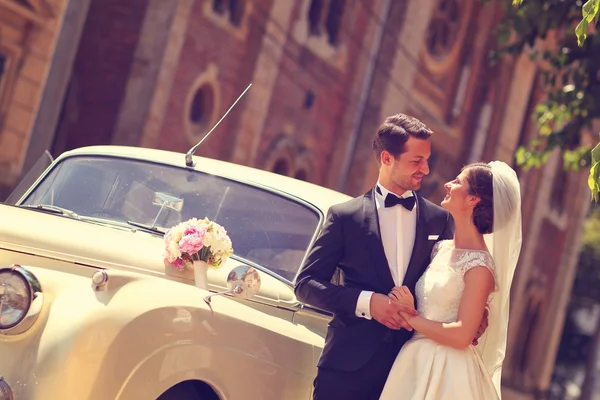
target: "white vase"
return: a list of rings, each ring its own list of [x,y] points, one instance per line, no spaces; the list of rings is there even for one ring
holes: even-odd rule
[[[208,290],[208,276],[207,278],[208,264],[204,261],[198,261],[194,260],[193,263],[194,274],[195,282],[195,286],[204,290]]]

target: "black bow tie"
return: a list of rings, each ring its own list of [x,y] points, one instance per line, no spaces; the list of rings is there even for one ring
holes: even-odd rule
[[[392,207],[397,205],[401,205],[405,208],[411,212],[415,205],[415,200],[414,196],[409,197],[405,198],[401,198],[388,192],[388,194],[385,199],[385,207]]]
[[[385,199],[384,203],[386,208],[395,206],[400,205],[407,209],[408,211],[412,211],[415,205],[415,198],[414,196],[403,198],[397,196],[391,193],[388,193]],[[377,185],[376,189],[379,194],[383,194]]]

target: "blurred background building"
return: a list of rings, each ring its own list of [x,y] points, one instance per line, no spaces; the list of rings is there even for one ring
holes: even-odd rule
[[[543,92],[537,87],[538,66],[526,55],[490,65],[488,57],[496,42],[491,30],[502,14],[497,4],[469,0],[0,0],[0,200],[4,198],[46,149],[54,155],[77,147],[105,143],[150,147],[186,152],[222,115],[251,81],[254,86],[199,150],[197,154],[261,168],[323,185],[356,196],[372,187],[378,171],[371,149],[372,135],[385,117],[399,111],[417,116],[434,130],[432,168],[421,193],[437,203],[443,196],[443,183],[454,178],[462,166],[472,161],[498,159],[513,164],[515,149],[537,133],[530,114]],[[524,244],[513,290],[508,352],[504,370],[505,399],[545,398],[550,386],[579,253],[581,232],[590,205],[586,171],[565,172],[557,152],[541,170],[519,171],[523,196]]]

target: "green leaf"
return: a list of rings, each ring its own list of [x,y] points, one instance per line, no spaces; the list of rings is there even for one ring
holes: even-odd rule
[[[589,0],[583,5],[582,9],[583,19],[590,23],[595,19],[600,10],[600,0]]]
[[[592,23],[596,23],[598,19],[600,12],[600,0],[589,0],[582,6],[582,20],[577,26],[575,30],[577,38],[578,45],[581,47],[587,37],[588,24]]]
[[[515,155],[515,160],[518,166],[525,166],[530,155],[526,148],[524,147],[519,147],[516,152]]]
[[[595,100],[600,96],[600,76],[596,75],[600,67],[600,31],[591,28],[597,25],[600,17],[600,0],[497,0],[503,7],[506,15],[494,30],[500,39],[495,54],[499,57],[522,53],[523,49],[539,40],[544,40],[551,34],[558,33],[556,49],[542,51],[545,66],[540,71],[540,81],[546,96],[544,100],[537,104],[532,116],[537,122],[538,133],[527,146],[521,147],[515,152],[515,162],[522,168],[538,168],[546,162],[551,151],[557,147],[561,150],[565,167],[575,170],[584,167],[590,167],[589,186],[594,200],[600,203],[600,144],[591,151],[581,146],[582,131],[600,119],[600,102]]]
[[[600,143],[598,143],[591,152],[592,156],[592,165],[588,179],[588,185],[592,192],[592,196],[593,200],[597,202],[599,197],[600,189]]]
[[[584,19],[577,26],[575,30],[577,37],[578,46],[582,47],[584,42],[587,37],[588,22]]]
[[[598,143],[592,150],[591,152],[592,156],[592,162],[595,163],[599,163],[600,161],[600,143]]]
[[[588,178],[588,185],[592,193],[592,197],[594,201],[598,201],[600,190],[600,182],[599,184],[600,176],[600,163],[595,163],[590,170],[590,174]]]

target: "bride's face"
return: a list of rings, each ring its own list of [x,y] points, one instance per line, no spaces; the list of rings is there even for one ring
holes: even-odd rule
[[[446,195],[440,205],[454,215],[467,214],[471,212],[477,202],[477,197],[470,194],[469,191],[469,187],[467,177],[470,170],[466,169],[452,181],[446,183],[444,187],[446,191]]]

